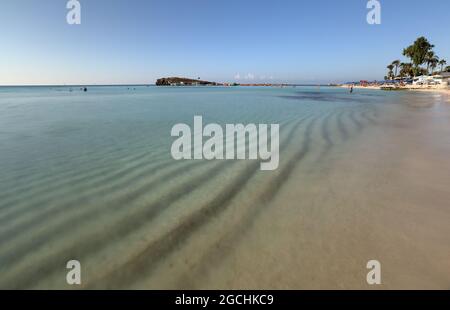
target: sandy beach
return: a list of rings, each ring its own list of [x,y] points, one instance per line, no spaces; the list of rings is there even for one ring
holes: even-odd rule
[[[425,92],[432,93],[436,93],[444,95],[449,98],[450,98],[450,89],[437,88],[433,89],[419,88],[414,88],[416,89],[411,89],[411,91]]]
[[[440,94],[444,95],[450,98],[450,89],[448,88],[434,87],[421,87],[413,86],[415,87],[409,86],[411,87],[406,87],[404,88],[410,91],[422,92]],[[364,86],[356,85],[355,84],[354,89],[358,89],[377,90],[382,90],[380,86]],[[350,88],[350,86],[348,85],[343,85],[340,87],[346,88]]]
[[[385,115],[379,120],[376,127],[366,131],[342,151],[333,152],[324,168],[319,171],[307,167],[299,168],[293,179],[274,203],[280,208],[272,208],[262,216],[256,229],[247,237],[248,242],[239,247],[229,263],[211,276],[208,284],[212,285],[218,273],[233,270],[219,287],[225,288],[232,284],[236,287],[272,288],[345,289],[371,289],[357,276],[365,273],[364,263],[371,259],[379,259],[383,269],[382,289],[447,289],[450,285],[450,234],[448,202],[450,198],[450,191],[446,185],[450,183],[450,145],[437,137],[449,136],[450,107],[435,98],[429,102],[421,101],[403,103],[410,107],[402,116],[393,108],[391,116]],[[266,270],[256,278],[250,276],[258,270]],[[269,257],[267,253],[280,253],[275,257]],[[268,226],[272,234],[265,233]],[[238,273],[247,269],[243,276]],[[312,183],[306,186],[305,179]]]

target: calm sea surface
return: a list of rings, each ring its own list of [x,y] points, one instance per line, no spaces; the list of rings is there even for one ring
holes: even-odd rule
[[[0,87],[0,288],[72,288],[66,284],[66,264],[70,259],[82,262],[82,288],[366,288],[366,262],[377,258],[386,266],[385,285],[395,288],[450,288],[449,192],[450,126],[448,98],[438,95],[357,90],[351,95],[346,89],[321,87],[273,88],[228,88],[214,87],[170,88],[119,86],[115,87],[89,87],[86,93],[75,87]],[[275,171],[260,171],[258,161],[176,161],[171,158],[171,127],[178,123],[193,124],[194,115],[202,115],[204,123],[280,124],[280,167]]]

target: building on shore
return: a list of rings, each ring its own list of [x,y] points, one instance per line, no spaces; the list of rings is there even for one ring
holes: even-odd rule
[[[430,76],[421,76],[414,78],[413,85],[420,86],[431,86],[448,87],[449,83],[450,75],[450,73],[446,72],[439,73],[441,74]]]

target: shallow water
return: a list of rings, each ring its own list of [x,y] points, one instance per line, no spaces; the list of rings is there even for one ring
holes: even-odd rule
[[[66,284],[66,262],[75,259],[82,263],[82,288],[275,288],[370,288],[366,282],[366,262],[375,258],[382,263],[383,288],[450,288],[450,282],[450,146],[450,110],[446,97],[438,95],[358,90],[351,95],[345,89],[308,87],[288,88],[220,88],[90,87],[87,93],[65,87],[31,87],[27,88],[0,88],[0,288],[72,288]],[[258,161],[174,161],[170,154],[172,126],[178,123],[192,124],[194,115],[202,115],[204,123],[280,123],[280,168],[275,171],[260,171]]]

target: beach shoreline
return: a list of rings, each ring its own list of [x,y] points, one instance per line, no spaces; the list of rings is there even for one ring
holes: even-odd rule
[[[450,96],[450,89],[448,88],[443,88],[435,87],[431,88],[419,87],[415,86],[417,87],[399,87],[398,90],[405,91],[415,91],[419,92],[438,93],[448,95]],[[381,90],[383,90],[381,86],[366,86],[354,85],[353,88],[356,89]],[[352,85],[341,85],[340,87],[349,89]]]

